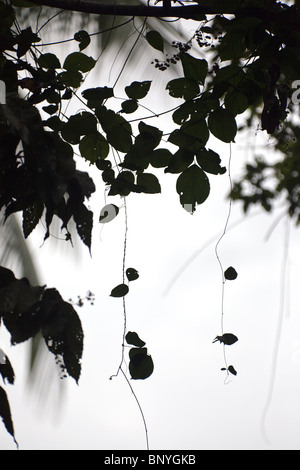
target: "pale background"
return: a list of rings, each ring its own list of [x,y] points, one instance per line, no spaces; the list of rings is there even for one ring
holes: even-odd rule
[[[154,373],[146,381],[130,381],[144,411],[151,450],[167,449],[300,449],[300,355],[299,290],[300,254],[299,231],[285,219],[275,222],[285,207],[281,204],[270,216],[255,208],[245,218],[239,204],[233,205],[227,232],[219,245],[219,255],[224,268],[234,266],[238,273],[238,280],[225,282],[224,315],[224,330],[238,335],[239,341],[226,349],[228,362],[239,372],[225,384],[226,373],[219,370],[224,366],[222,345],[211,343],[221,328],[221,300],[222,278],[214,248],[224,229],[230,203],[225,197],[230,189],[228,175],[210,176],[211,196],[192,216],[181,208],[175,189],[176,176],[154,170],[161,180],[163,194],[146,196],[133,194],[127,198],[128,230],[126,267],[134,267],[140,274],[139,279],[130,283],[130,290],[126,298],[128,330],[136,331],[146,343],[154,362]],[[74,233],[75,249],[51,237],[42,247],[43,228],[36,230],[29,239],[29,246],[37,265],[43,283],[58,289],[65,300],[85,295],[89,289],[96,295],[95,305],[78,308],[85,335],[82,375],[78,387],[72,379],[53,381],[50,397],[43,393],[49,389],[51,383],[40,378],[38,382],[44,392],[29,387],[26,381],[28,350],[27,344],[9,348],[7,334],[1,331],[0,344],[10,358],[16,373],[16,385],[5,387],[10,401],[17,440],[22,450],[95,449],[146,449],[146,441],[142,419],[136,402],[122,375],[110,380],[120,363],[123,320],[122,300],[109,297],[111,289],[122,281],[122,267],[125,213],[122,199],[105,196],[100,172],[79,161],[78,166],[90,172],[98,189],[89,204],[95,211],[95,223],[91,258]],[[253,156],[252,147],[256,146],[268,158],[276,158],[264,136],[252,128],[249,133],[240,137],[232,146],[231,177],[239,174],[245,161]],[[123,87],[132,81],[159,77],[159,72],[140,63],[128,76],[125,72],[118,93],[124,97]],[[111,202],[121,207],[118,217],[104,227],[97,222],[101,208]],[[176,106],[175,100],[163,102],[155,93],[157,85],[153,85],[145,104],[157,112],[166,106]],[[211,138],[208,147],[220,153],[223,165],[228,166],[230,147]],[[107,85],[112,85],[122,62],[111,67],[111,58],[101,65],[101,73],[106,72]],[[14,450],[15,446],[1,422],[0,431],[0,450]],[[99,65],[83,87],[104,85],[98,81]],[[43,374],[52,373],[54,361],[51,354],[43,367]],[[161,121],[147,120],[150,125],[161,126]],[[83,107],[74,103],[71,113]],[[164,128],[167,134],[170,123],[166,119]],[[59,395],[59,387],[63,382],[63,394]]]

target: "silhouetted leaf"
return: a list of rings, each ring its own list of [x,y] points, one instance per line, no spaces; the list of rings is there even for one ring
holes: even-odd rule
[[[222,61],[234,60],[242,56],[245,51],[246,47],[245,42],[245,33],[237,32],[228,32],[222,39],[221,43],[219,47],[219,51],[220,57]]]
[[[133,332],[128,332],[125,337],[126,340],[128,344],[135,346],[139,348],[142,348],[146,343],[140,339],[137,333]]]
[[[38,59],[38,63],[40,67],[47,69],[58,69],[62,67],[58,58],[55,54],[49,53],[44,53],[46,54],[41,54]]]
[[[163,52],[164,48],[164,44],[163,39],[161,35],[158,31],[150,30],[152,31],[147,32],[146,37],[147,42],[155,49],[160,51]]]
[[[61,134],[64,140],[68,142],[73,145],[79,144],[81,136],[86,136],[86,134],[93,135],[97,136],[97,120],[93,114],[89,112],[83,111],[69,117],[68,121],[63,128]]]
[[[1,267],[1,277],[6,274],[5,271],[13,275],[13,279],[6,285],[1,283],[0,294],[0,317],[2,316],[3,322],[11,336],[11,344],[17,344],[26,341],[36,335],[41,327],[42,317],[39,307],[39,303],[44,291],[44,287],[32,287],[26,279],[16,279],[11,271]]]
[[[202,204],[207,198],[210,192],[210,186],[209,181],[205,173],[195,164],[194,164],[181,173],[178,178],[176,185],[176,190],[180,197],[180,201],[182,205],[188,212],[193,213],[196,208],[196,204]]]
[[[18,46],[17,49],[17,54],[18,58],[19,58],[25,55],[32,45],[34,43],[41,41],[37,34],[32,31],[31,27],[28,27],[20,32],[16,37],[15,40]]]
[[[165,173],[181,173],[185,170],[193,163],[194,159],[194,153],[186,149],[179,149],[175,154],[170,157],[170,160],[168,166],[164,169]]]
[[[13,368],[8,358],[1,348],[0,351],[0,375],[1,375],[4,382],[7,380],[9,384],[14,384],[15,377]]]
[[[136,100],[144,98],[147,95],[151,85],[151,81],[142,81],[144,82],[133,81],[129,86],[125,87],[125,91],[127,95],[130,99]]]
[[[209,132],[206,121],[205,119],[192,119],[183,123],[180,129],[175,129],[170,135],[168,141],[176,145],[181,148],[187,149],[195,153],[199,150],[205,146],[209,138]]]
[[[134,183],[135,179],[134,174],[130,171],[128,171],[124,170],[126,171],[121,171],[116,178],[111,184],[111,189],[110,187],[109,195],[116,195],[127,196],[134,188]]]
[[[88,72],[89,71],[95,66],[96,62],[93,58],[88,56],[81,52],[71,52],[66,58],[62,67],[68,71],[73,71],[77,72],[80,71],[84,73]]]
[[[227,143],[233,142],[237,132],[237,125],[234,117],[232,113],[226,109],[220,107],[210,113],[208,119],[208,123],[209,129],[214,136],[220,140]]]
[[[128,114],[135,112],[138,108],[139,105],[138,104],[137,100],[133,99],[128,99],[130,100],[125,100],[121,105],[122,110],[121,111]]]
[[[42,216],[44,210],[44,206],[42,202],[38,201],[35,202],[35,203],[28,207],[23,210],[23,214],[22,227],[25,240],[31,233],[37,225],[39,221]]]
[[[113,204],[106,204],[101,210],[99,220],[100,223],[107,223],[111,221],[118,215],[119,211],[119,207]]]
[[[169,92],[170,96],[177,98],[181,98],[187,101],[192,99],[196,97],[200,91],[198,83],[194,80],[189,78],[178,78],[172,80],[168,82],[166,88]]]
[[[157,127],[146,124],[142,121],[140,121],[138,126],[140,134],[140,135],[143,139],[148,136],[148,141],[146,145],[145,139],[142,143],[147,146],[147,150],[152,150],[159,145],[160,142],[163,134],[163,132],[159,129]]]
[[[236,271],[233,267],[230,267],[226,269],[224,273],[225,279],[230,280],[234,280],[236,279],[238,275]]]
[[[151,194],[160,193],[161,191],[161,187],[158,178],[154,175],[150,173],[141,173],[137,175],[137,184],[140,188],[140,190],[144,193]]]
[[[79,47],[80,51],[84,50],[90,43],[90,37],[88,33],[84,30],[81,30],[74,34],[74,39],[79,42]]]
[[[230,111],[234,116],[236,115],[241,114],[247,109],[249,105],[248,100],[244,93],[237,91],[231,91],[226,94],[224,102],[225,104],[226,109]]]
[[[75,208],[73,208],[73,218],[75,222],[78,234],[85,245],[91,250],[91,242],[93,223],[93,212],[87,209],[82,203]]]
[[[131,130],[130,126],[126,126],[123,122],[120,122],[108,129],[107,134],[107,139],[110,144],[117,150],[124,153],[128,152],[130,150],[132,143]]]
[[[214,339],[213,343],[217,342],[218,341],[226,345],[231,345],[238,341],[238,338],[234,335],[230,333],[226,333],[221,336],[218,336]]]
[[[83,350],[83,339],[84,337],[80,319],[72,305],[64,301],[56,289],[47,289],[44,294],[41,305],[41,311],[43,312],[42,335],[50,352],[54,354],[61,364],[62,372],[67,372],[78,383],[81,372],[81,362]]]
[[[231,364],[228,368],[228,371],[232,374],[236,376],[237,374],[237,372]]]
[[[196,82],[200,82],[203,86],[208,70],[208,62],[204,59],[197,59],[185,52],[181,52],[180,57],[182,64],[185,78],[194,80]]]
[[[223,174],[227,171],[225,167],[221,167],[220,164],[221,160],[219,155],[215,152],[210,149],[208,150],[204,148],[203,148],[196,153],[196,158],[198,163],[204,171],[213,174],[217,175],[219,174]]]
[[[96,167],[100,170],[102,171],[111,169],[112,165],[110,161],[108,160],[98,159],[96,162]]]
[[[128,280],[131,281],[135,280],[139,278],[139,275],[137,270],[133,268],[127,268],[126,271],[126,275]]]
[[[109,150],[109,145],[105,137],[98,132],[91,134],[85,135],[80,141],[79,145],[79,149],[82,157],[91,162],[91,163],[95,163],[99,158],[104,159],[108,156]]]
[[[172,156],[172,153],[167,149],[155,149],[150,155],[150,163],[153,167],[158,168],[164,168],[168,165],[170,160]]]
[[[68,87],[75,88],[79,88],[83,80],[83,75],[77,70],[72,70],[67,70],[60,73],[57,76],[58,81],[62,83],[64,85]]]
[[[121,283],[123,284],[120,284],[114,288],[112,290],[110,296],[115,297],[123,297],[129,292],[129,288],[128,285]]]
[[[132,348],[129,352],[130,361],[129,364],[129,369],[131,377],[135,380],[148,378],[153,372],[154,366],[151,356],[147,354],[147,348]]]
[[[0,388],[0,417],[1,417],[6,429],[11,436],[13,437],[14,441],[18,448],[18,444],[15,438],[14,431],[13,420],[12,422],[10,407],[5,390],[1,387]]]
[[[87,100],[87,105],[91,108],[95,108],[98,106],[102,105],[103,101],[114,96],[113,88],[105,87],[98,87],[96,88],[92,88],[84,90],[82,93],[83,98]]]

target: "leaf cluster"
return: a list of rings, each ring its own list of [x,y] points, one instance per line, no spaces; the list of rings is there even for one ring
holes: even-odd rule
[[[56,289],[43,286],[31,286],[26,278],[16,279],[12,271],[0,266],[0,324],[5,326],[10,335],[12,345],[17,345],[33,338],[40,333],[49,351],[54,355],[61,370],[61,377],[70,376],[78,383],[81,371],[81,362],[83,350],[83,332],[80,320],[72,305],[64,301]],[[0,415],[8,432],[14,437],[14,431],[9,404],[5,390],[0,386]],[[0,374],[4,382],[14,383],[15,375],[11,364],[5,353],[0,349]]]

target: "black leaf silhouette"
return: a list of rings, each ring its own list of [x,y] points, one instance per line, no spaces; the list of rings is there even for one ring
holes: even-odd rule
[[[231,345],[238,341],[238,338],[234,335],[230,333],[226,333],[221,336],[217,336],[214,340],[213,343],[220,341],[220,343],[222,343],[226,345]]]
[[[126,271],[126,275],[129,281],[131,281],[135,280],[139,278],[139,275],[137,270],[133,268],[128,268]]]
[[[10,408],[9,404],[5,390],[1,387],[0,388],[0,416],[9,434],[13,437],[14,441],[18,448],[18,444],[15,438],[14,431],[13,421],[12,421]]]
[[[228,371],[232,374],[236,376],[237,374],[237,372],[231,364],[228,368]]]
[[[229,267],[229,269],[228,267],[224,273],[225,279],[230,280],[234,280],[236,279],[238,275],[236,271],[233,267]]]

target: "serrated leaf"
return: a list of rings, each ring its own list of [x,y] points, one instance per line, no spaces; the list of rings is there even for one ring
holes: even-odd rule
[[[84,336],[80,319],[72,305],[64,301],[56,289],[46,289],[42,300],[40,308],[43,313],[43,319],[41,332],[48,349],[57,359],[60,358],[60,365],[63,374],[67,373],[71,377],[78,383],[81,372],[81,362],[83,350],[83,342]]]
[[[196,204],[202,204],[206,200],[209,195],[210,191],[210,186],[209,181],[205,173],[195,164],[194,164],[181,173],[178,178],[176,185],[176,190],[180,197],[181,204],[187,212],[193,213],[196,208]]]
[[[118,215],[119,211],[119,207],[113,204],[106,204],[101,210],[99,220],[100,223],[107,223],[111,221]]]
[[[123,284],[120,284],[114,288],[112,290],[110,296],[115,297],[123,297],[129,292],[129,288],[128,285],[121,283]]]
[[[208,123],[209,129],[214,136],[220,140],[227,143],[233,142],[237,132],[237,125],[234,117],[231,112],[226,109],[219,107],[214,111],[210,113],[208,119]]]
[[[136,332],[128,332],[125,337],[127,343],[136,347],[141,348],[146,344],[145,342],[141,340]]]
[[[0,388],[0,417],[1,417],[5,427],[9,434],[13,437],[14,441],[18,448],[18,444],[15,438],[14,432],[14,428],[12,419],[11,414],[10,407],[5,390],[1,387]]]
[[[130,99],[137,100],[144,98],[148,93],[151,85],[151,81],[142,81],[144,82],[133,81],[129,86],[125,87],[125,91],[127,95]]]
[[[23,210],[23,214],[22,227],[25,240],[31,233],[37,225],[39,221],[42,216],[44,210],[44,206],[42,202],[35,202],[35,203]]]
[[[73,208],[73,216],[76,226],[77,232],[84,244],[91,250],[91,242],[93,223],[93,211],[88,210],[82,203],[75,208]]]
[[[150,30],[146,35],[146,39],[149,44],[150,45],[155,49],[160,51],[163,52],[164,48],[164,44],[163,39],[161,35],[158,31]]]

